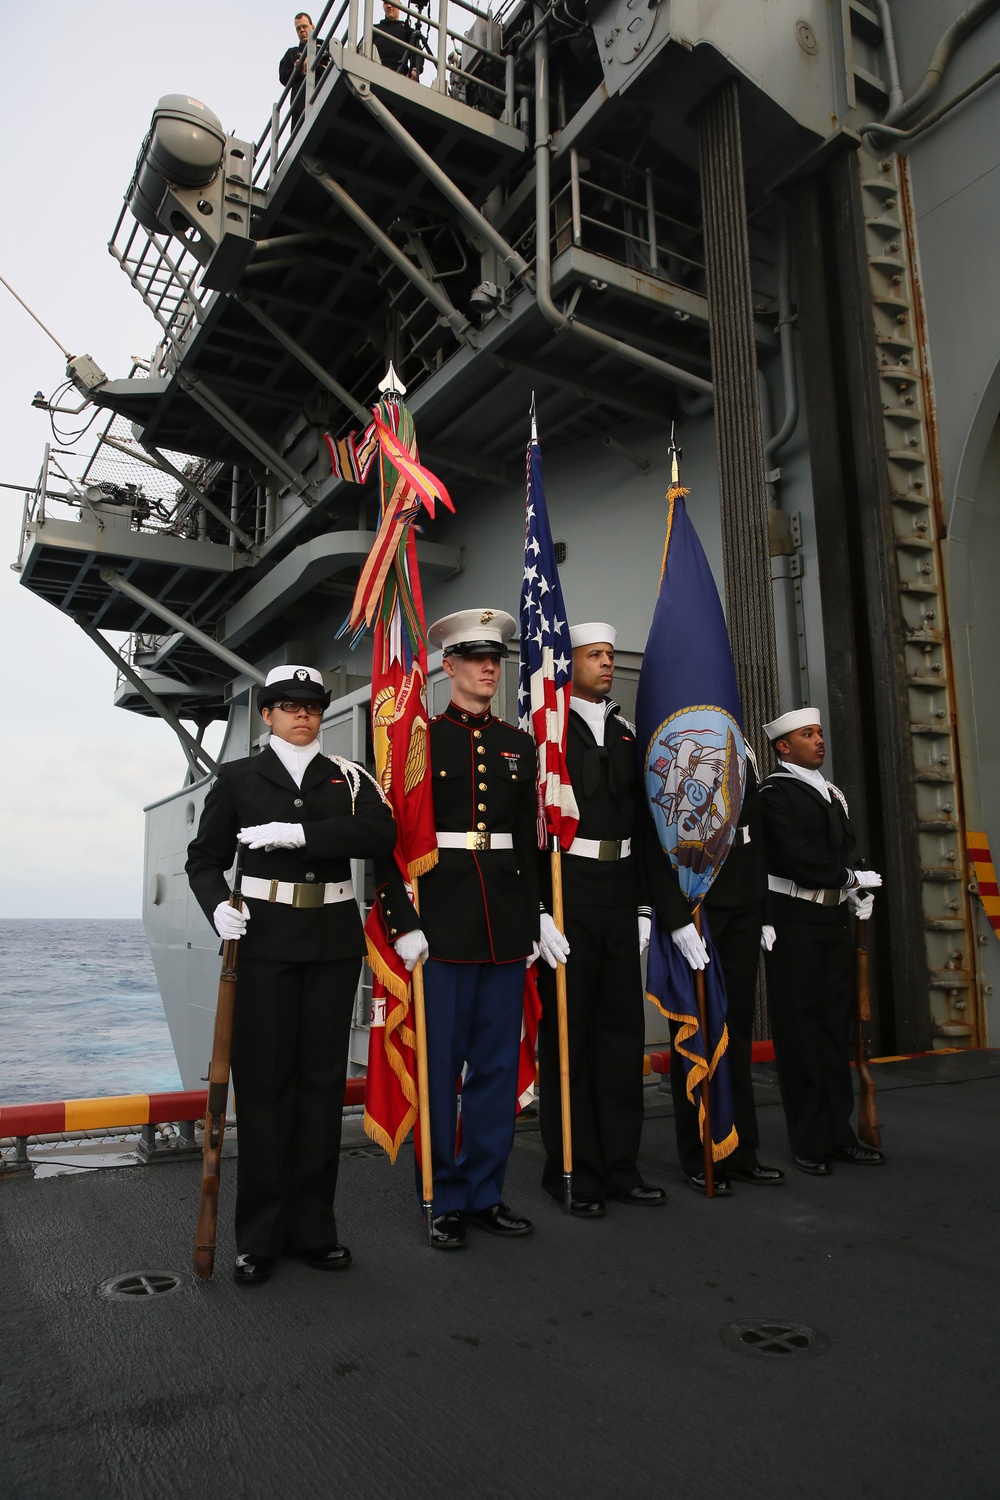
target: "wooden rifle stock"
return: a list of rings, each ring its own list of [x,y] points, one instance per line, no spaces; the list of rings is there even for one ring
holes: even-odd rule
[[[232,1035],[237,975],[238,939],[224,941],[209,1077],[204,1136],[202,1180],[194,1252],[194,1271],[199,1278],[208,1280],[213,1274],[217,1235],[218,1204],[221,1175],[221,1157],[228,1100]],[[242,910],[241,888],[244,845],[238,848],[230,905]]]
[[[875,1086],[867,1058],[866,1039],[866,1027],[871,1019],[869,980],[869,960],[868,937],[869,921],[856,921],[856,987],[855,1054],[859,1085],[858,1116],[858,1134],[861,1141],[870,1147],[879,1147],[881,1142],[879,1124],[875,1100]]]

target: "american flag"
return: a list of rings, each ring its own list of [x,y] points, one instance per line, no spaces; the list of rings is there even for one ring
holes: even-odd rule
[[[569,847],[578,825],[579,811],[568,775],[565,754],[572,676],[572,649],[544,495],[541,457],[534,417],[527,453],[527,481],[525,559],[520,604],[520,659],[518,705],[520,728],[534,736],[538,752],[540,816],[540,835],[558,838],[563,849]]]

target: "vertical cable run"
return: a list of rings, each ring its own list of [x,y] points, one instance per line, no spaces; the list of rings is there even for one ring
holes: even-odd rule
[[[760,417],[748,233],[743,177],[738,85],[732,79],[711,100],[699,118],[699,151],[722,530],[726,612],[748,741],[760,755],[764,750],[763,724],[777,716],[779,705],[762,429]]]

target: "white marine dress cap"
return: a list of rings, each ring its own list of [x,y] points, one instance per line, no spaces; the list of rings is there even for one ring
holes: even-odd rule
[[[773,743],[795,730],[814,725],[822,728],[820,712],[815,707],[806,707],[791,711],[762,726],[769,740]]]
[[[508,654],[505,642],[513,636],[517,628],[515,619],[507,612],[485,608],[458,611],[434,621],[428,629],[428,641],[431,646],[441,648],[445,655],[451,654],[467,656],[495,654],[505,658]]]
[[[606,643],[614,649],[616,642],[617,633],[615,628],[607,622],[596,621],[570,626],[570,641],[573,649],[584,646],[600,643]]]

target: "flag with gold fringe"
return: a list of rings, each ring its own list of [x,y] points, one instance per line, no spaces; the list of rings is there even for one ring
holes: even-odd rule
[[[704,971],[707,1038],[699,1022],[694,973],[654,915],[647,971],[647,995],[679,1028],[673,1044],[685,1061],[687,1098],[699,1109],[699,1124],[705,1137],[700,1083],[709,1076],[713,1160],[727,1157],[738,1145],[728,1069],[725,984],[702,903],[731,848],[739,821],[745,785],[746,750],[741,726],[742,711],[724,614],[712,574],[683,500],[688,492],[675,481],[667,491],[667,531],[659,590],[640,674],[636,706],[637,733],[648,805],[663,856],[670,861],[693,915],[700,910],[701,930],[711,960]]]
[[[445,486],[419,462],[413,418],[400,399],[401,389],[391,365],[370,428],[330,446],[335,468],[342,478],[364,482],[377,456],[379,468],[379,527],[341,634],[351,632],[355,644],[367,628],[373,629],[371,717],[376,776],[396,817],[397,840],[394,858],[406,882],[433,868],[438,858],[430,777],[426,634],[414,526],[422,506],[433,517],[436,500],[454,510]],[[417,1116],[416,1060],[411,978],[392,947],[376,902],[364,927],[373,986],[364,1128],[383,1147],[393,1160]]]

